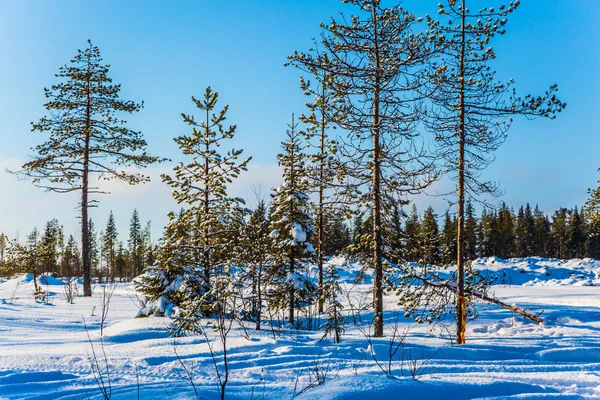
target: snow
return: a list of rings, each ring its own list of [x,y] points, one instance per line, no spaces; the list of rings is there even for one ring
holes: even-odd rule
[[[296,242],[297,243],[303,243],[307,240],[307,235],[303,228],[299,223],[296,222],[291,225],[290,229],[290,233],[292,237]]]
[[[544,324],[536,324],[495,306],[484,306],[478,319],[468,324],[466,345],[454,346],[451,320],[447,326],[416,325],[412,320],[402,318],[403,312],[392,295],[384,297],[386,338],[371,340],[371,346],[350,317],[341,344],[334,344],[330,339],[320,340],[323,332],[289,331],[274,335],[266,321],[262,331],[257,332],[248,324],[249,339],[237,325],[228,338],[231,374],[226,399],[287,399],[300,392],[297,399],[448,399],[599,399],[600,392],[600,261],[588,259],[570,261],[536,258],[505,260],[492,258],[475,261],[474,267],[498,277],[498,284],[493,287],[496,296],[503,301],[543,313]],[[199,336],[174,339],[165,334],[171,320],[158,317],[136,318],[140,303],[131,283],[119,283],[112,298],[102,342],[100,338],[100,287],[96,285],[93,298],[76,297],[75,304],[67,304],[62,297],[62,289],[50,280],[48,286],[57,294],[52,305],[34,302],[32,276],[20,275],[0,283],[0,399],[102,399],[94,379],[89,359],[93,345],[103,367],[102,344],[109,364],[113,399],[136,399],[140,379],[140,399],[196,399],[190,384],[186,382],[182,362],[194,371],[194,378],[201,399],[219,398],[212,361],[205,339]],[[351,283],[362,267],[337,256],[328,261],[340,271],[343,294],[340,298],[349,314],[348,296],[357,305],[371,302],[371,285]],[[370,355],[371,350],[386,369],[390,333],[396,319],[400,333],[406,332],[405,344],[391,363],[392,377],[386,377]],[[322,385],[311,385],[316,364],[325,377]],[[360,315],[367,333],[373,312],[365,311]],[[411,369],[419,369],[416,380],[411,377]],[[217,340],[214,344],[219,356],[219,344]]]

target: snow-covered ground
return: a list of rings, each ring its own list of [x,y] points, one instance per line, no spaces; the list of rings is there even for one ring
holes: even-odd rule
[[[468,324],[466,345],[458,347],[452,344],[452,327],[417,325],[405,318],[392,297],[386,297],[386,339],[373,339],[370,347],[363,333],[349,321],[341,344],[333,344],[329,338],[319,342],[322,332],[285,332],[275,338],[267,325],[263,331],[248,330],[249,338],[239,326],[229,335],[230,375],[226,399],[288,399],[299,393],[297,399],[582,399],[600,399],[600,261],[576,260],[567,261],[529,258],[512,260],[480,259],[475,266],[498,277],[498,284],[493,289],[498,299],[543,313],[544,324],[539,325],[510,314],[507,310],[493,306],[483,308],[479,319]],[[47,305],[33,301],[33,282],[25,275],[0,283],[0,399],[103,399],[89,362],[93,347],[106,381],[103,348],[109,367],[112,399],[189,399],[197,398],[181,363],[191,374],[200,398],[219,398],[215,370],[204,337],[169,338],[165,332],[169,321],[165,318],[134,318],[140,304],[130,284],[119,284],[112,298],[102,348],[99,338],[101,288],[97,285],[92,298],[77,297],[74,304],[67,304],[59,281],[50,280],[44,288],[56,294]],[[389,365],[389,335],[395,321],[405,341]],[[371,292],[368,284],[353,286],[349,283],[344,285],[356,299],[368,301]],[[324,383],[305,390],[317,369]],[[383,369],[391,368],[391,377],[387,377],[371,356],[372,349]],[[355,266],[340,275],[349,282]],[[361,318],[366,324],[373,315],[365,312]]]

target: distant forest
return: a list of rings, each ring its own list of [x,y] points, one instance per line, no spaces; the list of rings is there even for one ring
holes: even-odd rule
[[[467,260],[495,256],[503,258],[525,257],[534,256],[565,259],[590,257],[600,259],[600,235],[594,235],[593,229],[583,210],[576,207],[572,209],[560,208],[550,216],[542,212],[537,206],[533,208],[529,203],[515,211],[504,203],[495,209],[484,209],[478,216],[469,201],[466,208],[465,232]],[[414,204],[407,214],[399,204],[390,209],[386,223],[386,259],[393,264],[405,261],[432,264],[454,264],[456,260],[456,216],[447,211],[443,215],[437,214],[431,206],[421,213]],[[135,209],[130,221],[129,233],[126,242],[119,239],[113,214],[110,215],[105,228],[98,232],[91,220],[90,241],[91,245],[93,276],[111,278],[133,278],[154,262],[159,246],[152,243],[150,232],[150,220],[142,227],[138,213]],[[26,237],[26,242],[38,243],[39,255],[37,271],[51,273],[62,276],[81,275],[82,263],[78,243],[72,235],[66,239],[58,219],[49,220],[42,232],[35,229]],[[354,258],[368,257],[369,252],[364,244],[370,234],[373,219],[368,215],[356,215],[350,223],[339,216],[326,218],[323,248],[325,257],[344,255]],[[30,271],[30,266],[25,264],[21,266],[17,263],[3,262],[8,239],[0,233],[0,275]]]

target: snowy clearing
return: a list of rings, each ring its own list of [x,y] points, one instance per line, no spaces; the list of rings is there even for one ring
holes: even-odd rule
[[[514,260],[482,259],[477,261],[478,268],[495,274],[502,284],[494,287],[495,295],[503,301],[543,313],[544,324],[539,325],[512,315],[506,309],[485,305],[479,319],[468,324],[466,346],[453,345],[453,325],[430,327],[404,318],[393,297],[385,296],[386,339],[373,339],[370,347],[363,333],[349,320],[341,344],[335,346],[329,338],[321,341],[322,332],[286,331],[274,338],[269,326],[258,332],[248,323],[249,339],[238,326],[230,336],[229,347],[231,375],[226,399],[289,399],[296,394],[298,399],[372,399],[386,398],[455,399],[600,399],[600,285],[600,262],[588,259],[566,261],[531,258]],[[77,297],[74,304],[66,304],[60,280],[50,280],[41,286],[53,293],[48,304],[34,303],[32,278],[23,275],[0,283],[0,399],[103,399],[89,362],[93,346],[102,369],[105,365],[100,338],[100,286],[96,287],[92,298]],[[170,338],[166,333],[168,318],[134,318],[140,305],[130,283],[118,284],[112,300],[104,334],[104,349],[109,366],[113,399],[137,398],[146,399],[196,399],[183,367],[191,371],[200,399],[219,398],[213,362],[203,337]],[[370,284],[350,285],[353,270],[339,272],[352,296],[370,301]],[[406,339],[389,366],[389,335],[396,319],[399,333]],[[324,384],[307,388],[316,371]],[[364,312],[360,315],[367,332],[372,313]],[[371,357],[371,348],[381,365],[381,369]],[[382,369],[391,368],[391,376],[387,378]],[[91,345],[84,325],[84,318],[91,338]]]

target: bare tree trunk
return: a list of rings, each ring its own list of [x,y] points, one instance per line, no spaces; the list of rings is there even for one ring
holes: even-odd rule
[[[319,172],[319,184],[318,215],[317,238],[318,275],[318,290],[319,294],[318,303],[318,313],[323,313],[324,309],[323,284],[324,286],[323,277],[323,250],[324,212],[323,208],[324,198],[324,164],[325,142],[325,119],[321,111],[321,128],[320,149]]]
[[[204,212],[207,217],[210,211],[210,202],[208,188],[208,179],[210,168],[208,156],[210,148],[209,147],[209,139],[210,130],[209,126],[210,120],[209,110],[207,107],[206,114],[206,126],[205,130],[206,140],[206,146],[205,151],[206,151],[204,171],[205,180],[204,197]],[[204,273],[203,280],[203,284],[206,291],[210,290],[210,252],[209,235],[208,226],[205,224],[203,242],[203,256],[204,260],[203,273]]]
[[[379,73],[380,65],[377,25],[377,12],[375,7],[373,7],[374,33],[374,40],[376,63],[373,108],[373,168],[372,172],[373,182],[373,215],[374,265],[373,296],[374,322],[374,337],[383,337],[383,287],[382,283],[383,277],[382,250],[381,221],[381,190],[380,139],[380,119],[379,101],[380,79]]]
[[[456,321],[457,325],[456,338],[456,344],[465,344],[466,320],[464,274],[464,232],[465,228],[464,217],[465,194],[464,196],[465,140],[465,87],[464,83],[465,77],[465,11],[465,0],[462,0],[462,15],[461,30],[462,34],[461,43],[460,66],[460,98],[459,102],[460,110],[460,122],[458,144],[458,160],[457,164],[458,174],[457,195],[458,193],[457,220],[457,281],[456,304]]]
[[[290,279],[291,281],[289,293],[289,311],[288,309],[289,316],[289,320],[290,324],[294,324],[294,312],[295,312],[294,308],[295,304],[294,303],[295,293],[294,278],[293,276],[295,268],[295,260],[294,249],[292,246],[290,257]]]
[[[88,201],[89,177],[89,156],[91,119],[90,68],[90,62],[88,57],[87,97],[85,131],[85,143],[84,158],[82,178],[82,196],[81,205],[82,241],[83,275],[83,290],[84,296],[91,296],[91,259],[89,237]]]
[[[262,261],[258,264],[257,287],[257,303],[256,324],[256,330],[260,330],[261,328],[262,306],[262,291],[261,287],[262,281],[262,265],[263,267]]]

